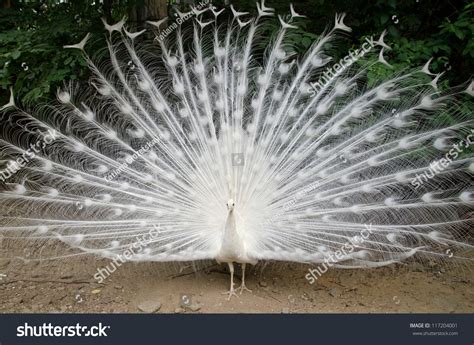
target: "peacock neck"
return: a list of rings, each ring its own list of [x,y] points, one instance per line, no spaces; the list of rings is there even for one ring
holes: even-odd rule
[[[227,225],[231,225],[226,227],[226,228],[230,229],[234,229],[234,231],[236,226],[235,214],[234,210],[230,210],[228,213],[227,221]]]
[[[224,240],[232,238],[238,235],[236,227],[236,223],[235,212],[234,210],[229,210],[224,231]]]

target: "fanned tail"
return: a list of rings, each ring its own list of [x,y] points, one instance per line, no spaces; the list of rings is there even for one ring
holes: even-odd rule
[[[123,20],[115,25],[106,24],[110,61],[104,68],[87,55],[87,38],[69,48],[81,50],[94,75],[88,90],[69,87],[58,91],[58,103],[27,112],[16,107],[13,98],[3,109],[0,148],[2,168],[0,233],[7,239],[45,243],[59,240],[76,250],[112,258],[129,250],[128,261],[189,261],[215,258],[220,247],[227,214],[226,200],[235,199],[237,224],[250,257],[257,260],[279,260],[303,262],[324,262],[330,258],[341,267],[366,267],[390,264],[417,254],[440,258],[461,256],[468,259],[473,247],[460,232],[473,226],[472,207],[474,202],[472,145],[474,136],[472,112],[461,105],[462,90],[438,91],[436,83],[440,77],[427,77],[428,66],[367,85],[366,73],[373,63],[388,63],[383,57],[384,33],[360,54],[337,62],[330,59],[331,46],[342,32],[351,30],[343,23],[344,15],[336,16],[335,25],[320,36],[301,59],[296,56],[287,40],[301,16],[293,10],[290,18],[277,17],[281,27],[268,43],[260,34],[275,12],[262,3],[255,18],[244,20],[248,15],[232,10],[232,17],[224,28],[206,19],[216,20],[220,11],[194,11],[191,27],[176,25],[174,34],[165,39],[158,30],[153,52],[141,48],[143,32],[129,33]],[[156,30],[164,23],[152,23]],[[469,254],[457,255],[459,248]]]

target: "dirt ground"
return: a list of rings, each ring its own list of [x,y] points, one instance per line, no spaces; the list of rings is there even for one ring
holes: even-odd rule
[[[247,286],[252,290],[228,301],[221,293],[229,288],[229,275],[224,265],[213,265],[196,271],[191,267],[182,266],[181,269],[164,269],[163,265],[154,263],[127,263],[120,267],[100,285],[93,277],[97,269],[106,266],[110,261],[89,256],[81,256],[73,258],[38,262],[24,262],[18,259],[0,260],[0,313],[55,312],[85,313],[90,312],[118,313],[122,312],[197,313],[384,313],[411,312],[474,313],[473,267],[451,268],[430,264],[422,265],[416,262],[368,270],[345,270],[331,269],[317,280],[316,284],[310,285],[305,278],[309,266],[293,264],[273,264],[248,269]],[[236,274],[236,286],[240,286],[240,270]]]

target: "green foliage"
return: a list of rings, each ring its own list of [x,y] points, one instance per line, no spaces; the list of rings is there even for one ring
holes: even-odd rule
[[[471,77],[474,69],[474,4],[459,0],[444,2],[432,0],[389,1],[383,0],[370,1],[356,0],[349,3],[345,0],[294,0],[295,11],[307,16],[306,20],[299,20],[299,30],[289,30],[289,42],[298,53],[304,52],[324,29],[332,24],[336,13],[347,12],[346,24],[353,28],[353,33],[347,35],[347,44],[334,44],[334,55],[338,58],[345,56],[352,49],[359,48],[366,36],[377,36],[384,30],[389,31],[385,41],[394,49],[386,53],[386,58],[395,68],[391,70],[377,63],[369,72],[369,83],[374,83],[383,75],[388,76],[399,71],[421,66],[430,58],[434,58],[430,67],[433,72],[439,73],[445,71],[446,84],[454,85],[462,83]],[[104,46],[104,32],[100,17],[117,20],[127,13],[131,6],[143,6],[143,0],[107,0],[108,14],[102,2],[90,0],[80,0],[61,3],[56,0],[49,1],[20,3],[11,9],[0,9],[0,97],[3,104],[8,99],[8,88],[12,86],[23,102],[34,102],[43,97],[49,98],[65,80],[86,80],[90,74],[84,60],[79,51],[63,49],[64,45],[78,42],[90,31],[94,40],[88,44],[88,51],[97,52]],[[276,8],[278,14],[286,14],[289,10],[289,0],[268,0],[267,5]],[[231,2],[240,10],[255,13],[255,0],[240,0]],[[271,36],[279,27],[278,23],[268,25],[267,32]],[[215,0],[216,5],[223,5],[223,0]]]
[[[50,98],[58,86],[62,85],[65,80],[83,80],[88,78],[89,72],[86,62],[78,50],[71,49],[63,49],[64,45],[77,43],[89,32],[93,32],[92,44],[96,46],[88,49],[95,51],[104,46],[104,35],[101,17],[107,17],[111,16],[119,18],[126,13],[127,3],[118,2],[111,13],[104,13],[102,3],[90,1],[76,1],[68,3],[57,3],[57,1],[40,2],[30,2],[11,9],[0,9],[0,26],[2,30],[0,34],[0,100],[4,102],[8,97],[8,88],[13,87],[15,94],[20,96],[22,102],[34,102],[43,97]]]
[[[82,8],[83,13],[79,15],[79,11],[73,11],[73,6],[67,4],[49,5],[26,7],[18,9],[3,9],[0,19],[0,26],[7,29],[0,33],[0,87],[4,90],[13,85],[15,94],[20,95],[24,102],[32,102],[46,95],[50,95],[59,84],[65,80],[84,79],[87,75],[86,63],[79,52],[62,48],[63,45],[78,41],[93,27],[93,18],[99,19],[99,14],[94,7]]]
[[[469,73],[465,74],[466,70],[472,72],[474,66],[472,60],[474,56],[474,4],[472,3],[463,7],[460,12],[456,12],[454,19],[446,18],[438,25],[438,30],[434,33],[423,39],[402,37],[397,35],[395,38],[388,39],[392,41],[391,45],[393,49],[390,55],[390,61],[399,68],[420,66],[430,58],[434,58],[430,66],[431,70],[438,73],[443,72],[447,72],[449,78],[455,83],[460,83],[466,81],[469,77]]]
[[[446,2],[431,0],[391,1],[381,0],[374,1],[358,0],[348,2],[344,0],[297,0],[293,2],[297,12],[304,14],[308,17],[307,30],[313,33],[320,34],[333,21],[336,13],[347,12],[345,23],[353,29],[353,33],[349,35],[348,44],[339,44],[336,48],[335,54],[337,58],[343,58],[350,50],[360,48],[366,36],[378,37],[383,31],[388,30],[385,40],[393,49],[389,52],[385,52],[386,59],[395,68],[390,70],[379,64],[373,66],[369,72],[369,84],[373,84],[382,76],[388,76],[399,71],[422,66],[433,56],[430,70],[435,73],[445,72],[444,78],[448,80],[444,84],[456,85],[466,82],[471,77],[474,70],[474,3],[468,3],[462,0]],[[270,3],[281,13],[287,12],[288,2],[285,0]]]

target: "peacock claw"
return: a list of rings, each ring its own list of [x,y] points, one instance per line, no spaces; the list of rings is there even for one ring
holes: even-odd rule
[[[240,296],[244,290],[248,291],[248,292],[252,293],[252,290],[248,289],[245,284],[240,284],[242,285],[238,288],[236,289],[239,290],[240,290]]]
[[[234,296],[239,297],[236,293],[235,291],[237,290],[233,289],[233,288],[228,291],[221,293],[224,295],[228,295],[228,296],[227,300],[229,301],[233,295]]]

